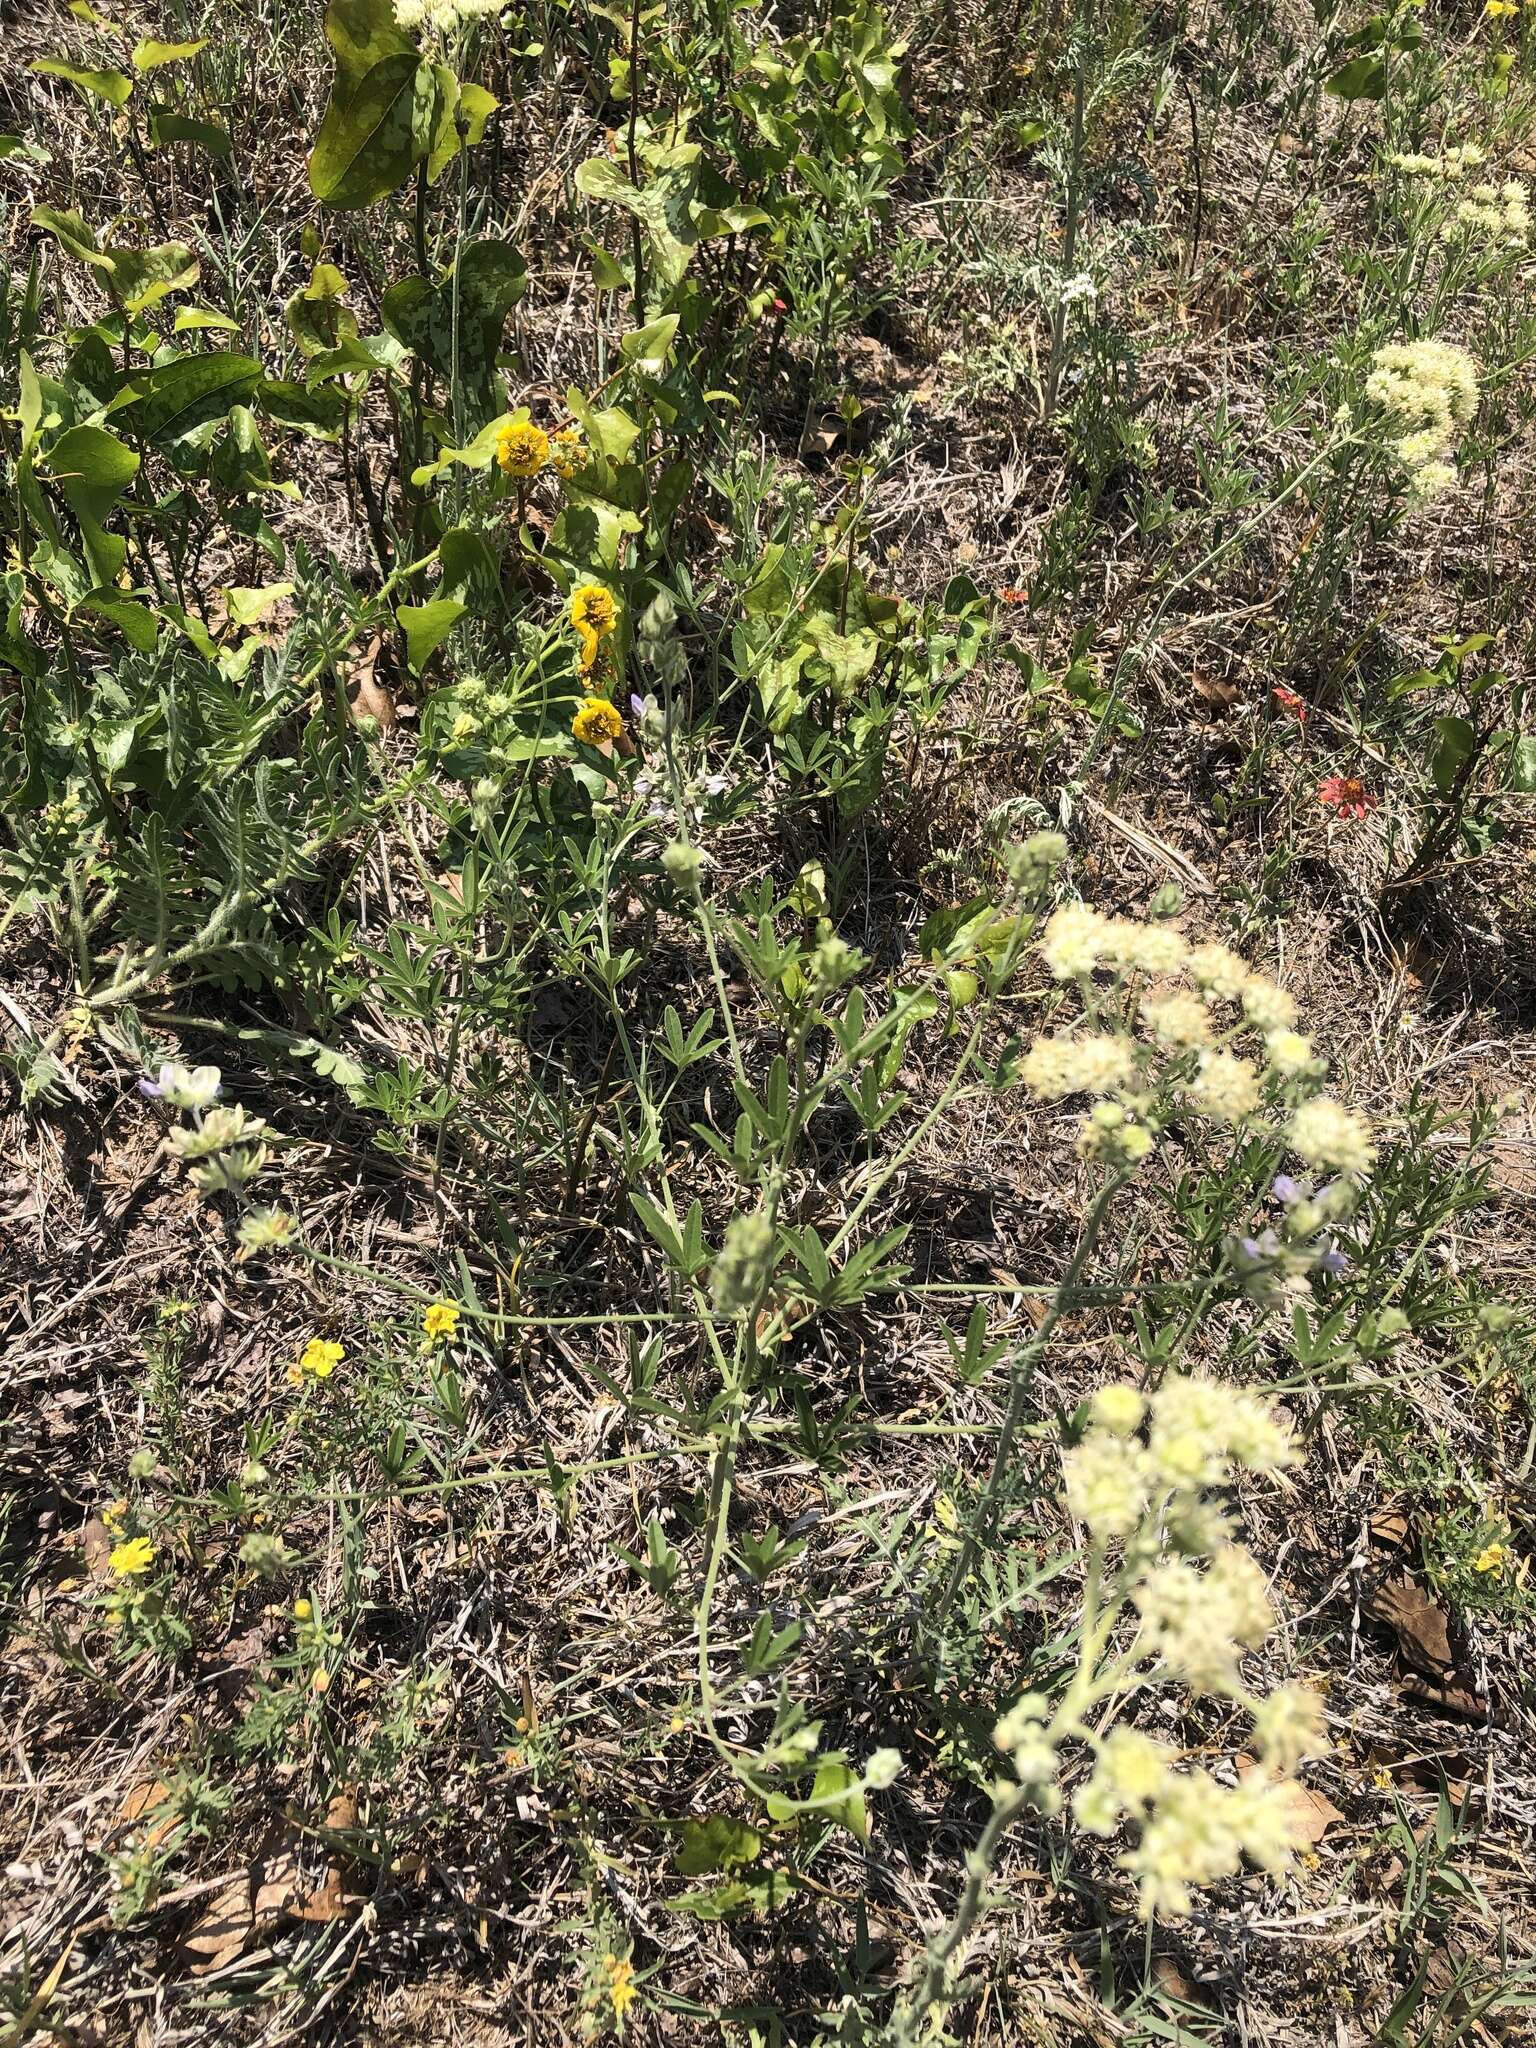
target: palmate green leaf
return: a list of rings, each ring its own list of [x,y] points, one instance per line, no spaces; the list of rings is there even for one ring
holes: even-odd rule
[[[181,357],[155,367],[138,384],[137,394],[121,408],[140,437],[160,444],[175,441],[252,396],[261,377],[261,363],[250,357],[225,350]]]
[[[74,86],[86,97],[98,99],[118,108],[124,106],[133,93],[134,81],[117,70],[94,70],[77,66],[61,58],[44,58],[34,62],[30,68],[34,73],[58,78]]]
[[[344,210],[359,210],[395,190],[430,151],[437,124],[442,89],[432,66],[423,63],[413,47],[408,52],[387,56],[373,66],[350,97],[334,97],[321,125],[308,163],[311,190],[321,201]]]

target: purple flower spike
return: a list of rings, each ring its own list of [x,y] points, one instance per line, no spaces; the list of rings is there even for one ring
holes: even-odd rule
[[[1288,1175],[1282,1174],[1275,1177],[1271,1190],[1273,1197],[1288,1206],[1304,1198],[1304,1191],[1300,1183]]]

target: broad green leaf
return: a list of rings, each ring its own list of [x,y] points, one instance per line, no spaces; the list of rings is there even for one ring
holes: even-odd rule
[[[109,244],[102,251],[109,264],[113,293],[131,314],[146,310],[173,291],[188,289],[200,279],[199,260],[185,243],[168,243],[141,251]]]
[[[236,626],[249,629],[261,623],[280,602],[293,595],[296,586],[289,581],[258,587],[228,586],[224,590],[227,618]]]
[[[324,19],[324,34],[337,59],[337,94],[349,98],[378,63],[391,56],[417,56],[416,43],[396,23],[392,0],[329,0]]]
[[[319,388],[284,380],[262,379],[253,392],[254,401],[268,417],[283,426],[317,439],[335,440],[346,421],[350,400],[345,392],[333,386]]]
[[[255,359],[225,350],[183,357],[154,367],[141,382],[137,396],[123,409],[130,414],[135,431],[147,441],[171,442],[228,412],[231,406],[251,397],[261,377],[261,366]]]
[[[627,362],[641,374],[655,378],[661,376],[673,345],[680,321],[680,315],[673,313],[661,317],[638,330],[623,336],[620,342],[621,352]]]
[[[1378,55],[1363,55],[1348,62],[1327,81],[1325,91],[1348,101],[1364,99],[1379,100],[1384,97],[1387,74],[1385,61]]]
[[[204,331],[210,330],[239,332],[239,323],[228,315],[203,307],[183,307],[177,311],[173,325],[173,332]]]
[[[347,210],[361,209],[396,189],[430,150],[441,90],[432,67],[422,62],[412,47],[409,54],[389,55],[374,65],[350,97],[334,97],[322,122],[308,163],[311,190],[322,202]]]
[[[675,1868],[680,1875],[690,1876],[747,1865],[757,1860],[761,1853],[762,1838],[758,1831],[744,1821],[716,1814],[702,1821],[690,1819],[684,1823],[682,1844],[675,1859]]]
[[[434,285],[418,277],[405,279],[386,290],[380,307],[386,330],[445,378],[462,383],[471,399],[471,417],[476,420],[493,409],[493,372],[506,318],[527,287],[525,260],[511,244],[488,239],[470,243],[460,251],[456,265]]]
[[[681,282],[700,236],[691,205],[698,173],[699,146],[683,143],[653,157],[645,183],[637,187],[618,164],[607,158],[589,158],[575,172],[576,187],[589,197],[624,208],[640,220],[648,246],[651,269],[669,287]]]
[[[35,73],[56,77],[74,86],[86,96],[101,100],[119,108],[126,104],[134,89],[132,79],[115,70],[93,70],[77,66],[59,58],[45,58],[34,62],[30,68]]]
[[[144,73],[168,64],[186,60],[196,56],[207,44],[207,38],[184,42],[167,42],[144,38],[134,47],[131,60],[136,70]]]
[[[1436,721],[1436,743],[1430,763],[1433,780],[1441,795],[1449,795],[1455,785],[1460,772],[1476,747],[1478,736],[1470,721],[1458,716],[1447,716]]]
[[[458,115],[465,146],[472,147],[482,139],[490,117],[497,109],[500,103],[486,88],[471,82],[462,82],[459,87],[458,104]]]
[[[103,524],[140,467],[140,457],[112,433],[92,425],[78,425],[59,436],[47,453],[47,472],[73,510],[80,527],[82,541],[93,578],[98,586],[114,586],[126,555],[126,540],[105,531]]]
[[[413,671],[419,673],[467,609],[462,602],[451,598],[436,598],[421,606],[400,606],[396,612],[396,618],[406,637],[408,662]]]
[[[771,1912],[801,1887],[790,1872],[772,1871],[757,1879],[729,1881],[710,1890],[685,1894],[665,1901],[668,1910],[683,1913],[705,1922],[719,1921],[747,1911]]]
[[[67,252],[88,265],[104,270],[110,268],[110,259],[101,252],[94,232],[79,214],[40,206],[33,209],[32,223],[50,233]]]
[[[103,617],[116,627],[138,652],[150,652],[154,647],[158,632],[154,613],[145,605],[123,597],[113,591],[105,590],[90,593],[74,609]]]
[[[765,1804],[770,1816],[778,1821],[799,1818],[807,1805],[821,1816],[846,1826],[861,1842],[867,1843],[869,1834],[867,1809],[860,1781],[845,1764],[828,1760],[818,1766],[807,1802],[802,1802],[776,1795],[767,1796]]]
[[[1511,756],[1510,786],[1514,791],[1527,794],[1536,793],[1536,736],[1525,735],[1516,740]]]
[[[179,143],[193,144],[218,159],[227,160],[232,153],[232,142],[228,131],[220,124],[201,120],[172,112],[158,112],[150,118],[149,133],[151,144],[156,147]]]

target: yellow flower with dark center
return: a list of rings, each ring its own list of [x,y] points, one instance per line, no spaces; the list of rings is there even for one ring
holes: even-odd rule
[[[148,1571],[155,1558],[154,1547],[148,1538],[140,1536],[122,1542],[110,1552],[109,1565],[114,1575],[120,1578],[134,1578],[142,1575]]]
[[[441,1340],[451,1342],[455,1336],[462,1311],[456,1304],[436,1300],[424,1312],[422,1323],[423,1332],[429,1343],[436,1343]]]
[[[573,721],[572,730],[575,738],[584,744],[596,745],[601,742],[615,740],[623,731],[623,720],[616,706],[606,699],[595,697],[587,700],[578,710]]]
[[[503,472],[515,478],[526,479],[538,474],[550,461],[550,437],[540,428],[527,421],[513,421],[501,428],[496,440],[496,459]]]
[[[569,620],[583,638],[590,635],[600,639],[615,631],[618,620],[618,604],[612,593],[605,587],[594,583],[578,586],[572,594],[569,609]]]

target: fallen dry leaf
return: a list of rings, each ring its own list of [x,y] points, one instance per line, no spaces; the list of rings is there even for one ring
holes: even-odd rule
[[[397,722],[398,712],[394,696],[379,678],[378,671],[384,648],[383,636],[375,636],[347,677],[345,686],[350,715],[355,723],[366,716],[373,719],[383,728],[390,728]]]
[[[178,1953],[195,1977],[206,1975],[224,1966],[240,1954],[253,1930],[254,1922],[248,1881],[243,1877],[228,1885],[178,1944]]]
[[[121,1822],[131,1825],[150,1815],[152,1824],[146,1829],[136,1831],[140,1847],[152,1850],[173,1833],[179,1824],[181,1818],[171,1803],[170,1788],[160,1780],[143,1782],[131,1788],[124,1801],[120,1814]]]
[[[1364,1610],[1370,1617],[1385,1624],[1394,1632],[1403,1658],[1413,1669],[1439,1681],[1453,1666],[1447,1613],[1410,1575],[1403,1573],[1383,1582],[1365,1601]]]
[[[1321,1792],[1296,1780],[1286,1780],[1284,1784],[1289,1830],[1293,1843],[1298,1847],[1313,1847],[1323,1839],[1330,1827],[1345,1820],[1346,1816]],[[1244,1781],[1263,1770],[1257,1759],[1245,1753],[1236,1758],[1238,1776]]]

